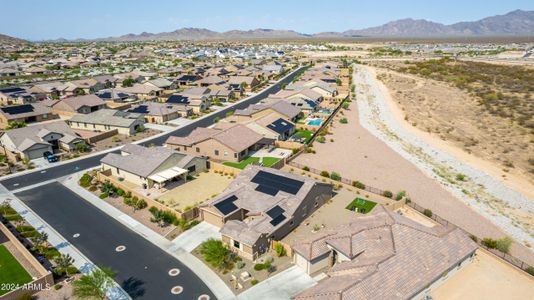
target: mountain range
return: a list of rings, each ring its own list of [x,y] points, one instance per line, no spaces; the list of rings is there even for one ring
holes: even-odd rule
[[[313,34],[305,34],[290,30],[261,29],[247,30],[235,30],[220,32],[202,28],[182,28],[171,32],[153,33],[144,32],[139,34],[132,33],[116,37],[109,37],[90,40],[84,39],[78,39],[73,41],[119,41],[182,40],[230,40],[241,39],[245,40],[256,39],[300,39],[323,38],[351,38],[366,37],[389,38],[400,37],[404,38],[431,37],[468,37],[491,36],[534,36],[534,11],[515,10],[506,14],[488,17],[477,21],[463,22],[447,25],[422,19],[415,20],[410,18],[393,21],[380,26],[361,29],[353,29],[341,32],[324,32]],[[60,42],[66,42],[67,40],[62,38],[53,41]]]

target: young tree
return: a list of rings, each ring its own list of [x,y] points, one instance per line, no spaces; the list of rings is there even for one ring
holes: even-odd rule
[[[221,241],[213,239],[209,239],[201,244],[200,252],[203,256],[206,261],[214,267],[221,269],[225,267],[230,250],[229,250],[223,245]]]
[[[47,233],[36,232],[38,233],[31,237],[31,240],[34,244],[34,248],[36,249],[40,247],[42,245],[47,242],[48,237]]]
[[[56,257],[54,261],[56,262],[57,266],[66,271],[67,278],[69,275],[68,269],[71,264],[74,263],[74,259],[68,254],[62,254],[58,257]]]
[[[113,277],[117,274],[111,268],[103,267],[99,269],[94,269],[90,274],[84,275],[77,280],[73,282],[73,292],[74,296],[84,299],[89,298],[105,299],[106,295],[105,291],[114,285]]]
[[[126,78],[128,79],[123,80],[122,85],[124,87],[130,87],[134,85],[135,81],[135,80],[131,78]]]

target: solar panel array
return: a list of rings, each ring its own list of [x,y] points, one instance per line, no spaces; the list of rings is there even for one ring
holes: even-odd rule
[[[135,113],[141,113],[145,114],[149,113],[147,105],[139,105],[138,107],[128,110],[128,112]]]
[[[109,92],[101,92],[103,93],[98,93],[97,96],[103,99],[111,99],[111,93]]]
[[[286,177],[263,171],[259,171],[252,179],[251,182],[258,184],[257,188],[255,190],[260,192],[274,196],[280,191],[283,191],[294,195],[298,193],[304,182]]]
[[[0,89],[0,92],[3,93],[8,93],[21,92],[25,92],[25,90],[21,88],[17,87],[10,87],[8,88],[4,88]]]
[[[3,112],[13,115],[19,114],[32,112],[34,111],[34,107],[33,106],[29,104],[24,104],[26,105],[20,105],[16,106],[6,107],[1,108]]]
[[[188,97],[186,97],[179,95],[171,95],[167,100],[166,102],[168,103],[185,104],[189,104],[189,100]]]
[[[268,211],[266,212],[268,216],[272,218],[273,219],[277,217],[285,212],[285,210],[278,205],[276,205]]]
[[[283,215],[280,215],[270,221],[270,224],[274,226],[276,226],[284,220],[287,218]]]
[[[230,196],[230,197],[223,200],[219,202],[214,205],[219,211],[225,215],[226,215],[234,211],[238,208],[234,203],[238,198],[234,195]]]
[[[289,130],[294,127],[294,125],[281,118],[266,126],[270,129],[280,134],[281,134]]]

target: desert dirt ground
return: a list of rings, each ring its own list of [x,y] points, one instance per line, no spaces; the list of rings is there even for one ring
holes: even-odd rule
[[[188,206],[198,204],[207,200],[222,192],[231,182],[234,178],[231,176],[225,176],[222,174],[217,174],[211,171],[209,172],[201,172],[193,179],[167,192],[158,198],[157,200],[167,205],[176,209],[183,209]]]
[[[488,300],[509,299],[531,299],[534,294],[534,278],[497,258],[494,256],[482,250],[477,250],[476,255],[473,262],[451,276],[446,282],[431,293],[432,299],[441,300],[482,299]]]
[[[384,190],[390,190],[394,193],[405,190],[413,201],[422,206],[430,209],[440,216],[480,237],[488,237],[499,238],[505,235],[501,229],[469,207],[462,201],[453,195],[432,178],[426,175],[413,164],[404,158],[360,125],[357,104],[352,100],[348,110],[343,110],[343,116],[338,116],[329,130],[331,134],[327,135],[325,144],[314,143],[315,154],[302,154],[294,160],[298,163],[318,169],[338,172],[341,176],[353,179]],[[522,246],[515,245],[511,248],[513,254],[534,265],[534,256],[532,251]],[[339,117],[347,117],[348,124],[339,123]]]
[[[405,123],[406,127],[433,145],[443,149],[454,154],[463,160],[492,175],[511,187],[534,199],[534,174],[529,172],[532,167],[528,162],[534,152],[533,135],[523,128],[511,123],[507,120],[491,114],[484,110],[468,93],[444,83],[411,75],[398,73],[381,67],[377,72],[377,76],[387,87],[396,106],[396,112],[401,123]]]

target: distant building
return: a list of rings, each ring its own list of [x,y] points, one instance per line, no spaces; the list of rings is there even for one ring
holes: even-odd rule
[[[21,122],[26,124],[40,122],[49,120],[57,118],[57,116],[52,114],[50,109],[40,103],[32,103],[28,104],[18,105],[12,106],[0,107],[0,128],[7,128],[10,122]]]

